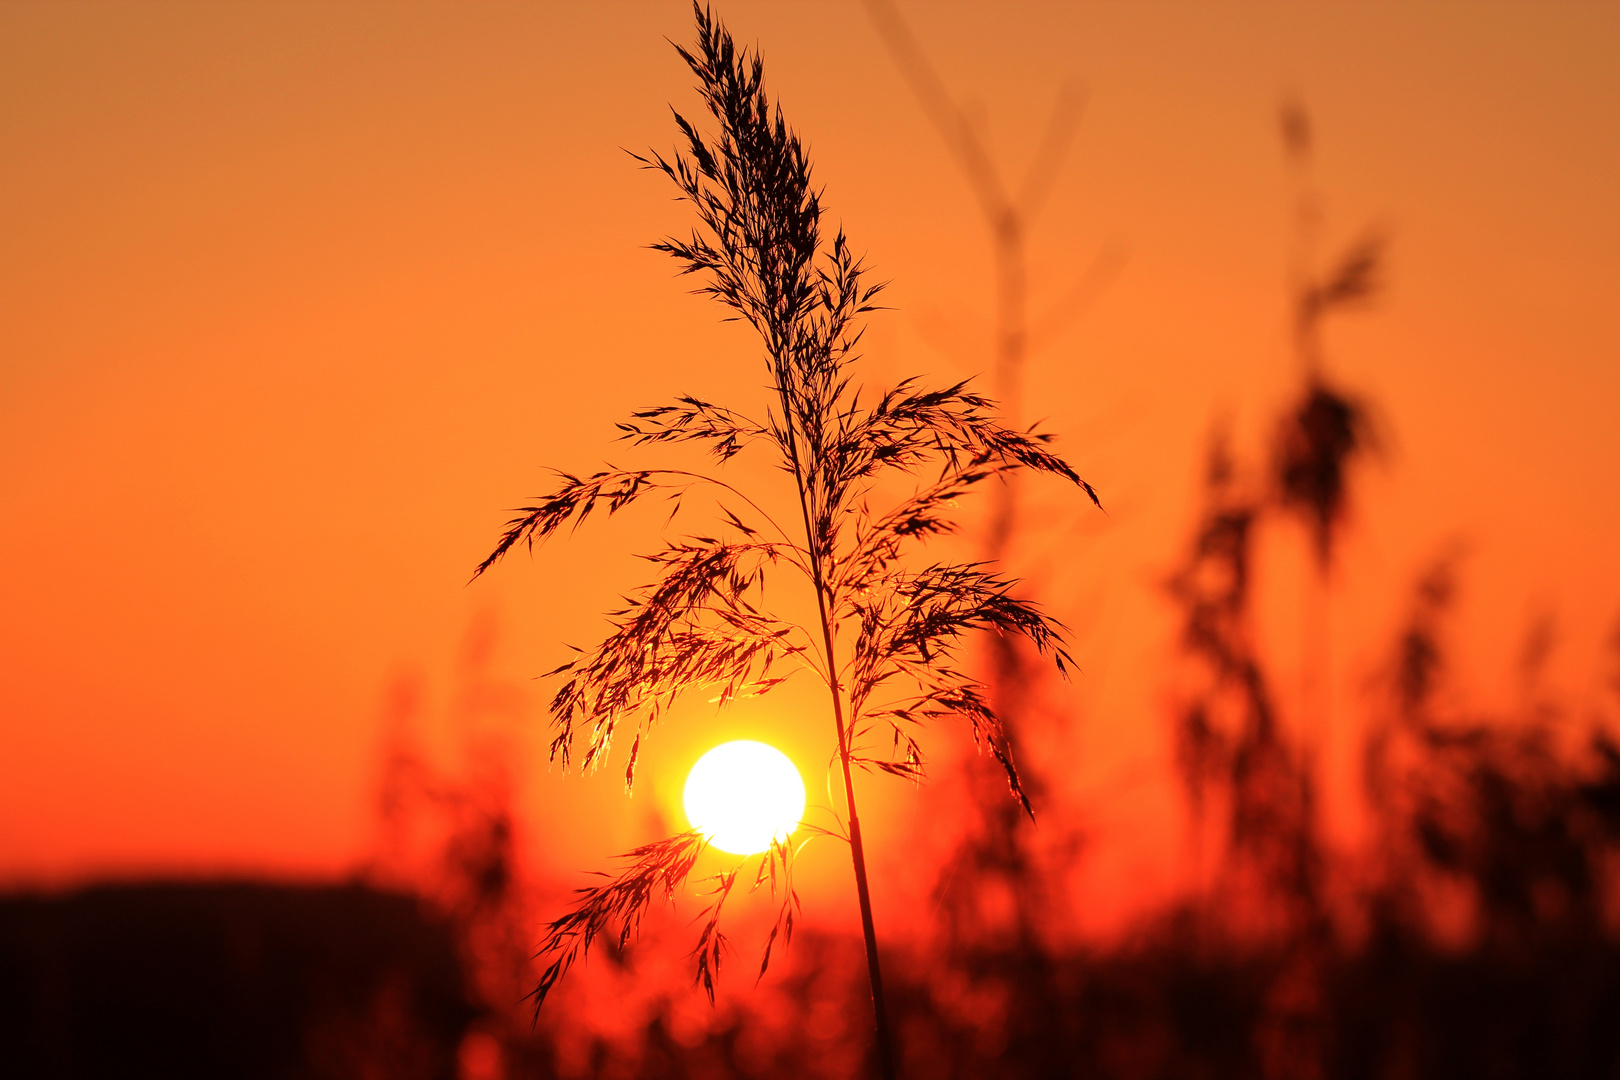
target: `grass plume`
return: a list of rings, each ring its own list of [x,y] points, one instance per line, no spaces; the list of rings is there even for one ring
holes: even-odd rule
[[[1023,637],[1067,670],[1061,626],[986,563],[908,565],[913,544],[952,530],[952,501],[1016,470],[1030,469],[1071,483],[1096,503],[1097,495],[1050,447],[1051,435],[1009,428],[997,420],[995,403],[962,383],[934,391],[910,379],[874,395],[861,389],[852,370],[864,317],[880,292],[841,230],[828,237],[807,151],[766,93],[760,56],[740,48],[710,11],[696,6],[697,42],[676,50],[693,72],[712,133],[676,112],[679,148],[635,157],[673,183],[698,218],[690,233],[653,244],[699,281],[697,289],[756,330],[764,348],[772,394],[760,418],[692,396],[635,413],[620,426],[621,439],[637,447],[680,442],[705,443],[720,465],[751,449],[772,454],[791,482],[800,518],[791,531],[770,518],[753,499],[715,475],[674,470],[608,468],[586,477],[560,473],[553,489],[517,513],[477,573],[483,573],[519,544],[530,546],[598,511],[611,515],[658,492],[679,503],[699,486],[718,497],[713,536],[686,536],[648,557],[658,576],[613,615],[610,635],[551,673],[564,680],[551,701],[553,760],[590,769],[603,764],[619,731],[634,727],[625,783],[632,784],[642,742],[661,713],[684,692],[718,687],[720,700],[767,692],[796,671],[806,671],[826,685],[847,810],[839,835],[849,842],[862,916],[881,1072],[892,1078],[894,1066],[852,769],[863,767],[915,780],[923,776],[924,760],[913,732],[924,723],[957,718],[1003,767],[1013,797],[1030,812],[1006,734],[981,685],[954,660],[963,636],[979,631]],[[627,944],[648,905],[673,895],[691,873],[704,838],[690,831],[634,850],[624,873],[584,892],[574,910],[548,926],[540,956],[550,960],[535,991],[536,1005],[603,932]],[[765,854],[753,884],[781,892],[782,905],[760,968],[763,975],[773,946],[790,940],[798,900],[791,887],[791,849],[778,844]],[[716,876],[695,954],[697,980],[711,995],[722,952],[721,914],[741,867]],[[766,600],[766,570],[796,578],[815,600],[816,622],[801,626],[776,614]],[[915,492],[894,506],[875,505],[877,482],[898,473],[913,477]]]

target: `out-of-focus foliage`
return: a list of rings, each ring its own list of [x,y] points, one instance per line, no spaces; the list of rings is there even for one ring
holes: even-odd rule
[[[96,887],[60,896],[0,896],[0,1075],[21,1080],[133,1077],[335,1080],[454,1080],[462,1037],[478,1014],[450,924],[410,895],[357,885],[303,886],[249,882],[153,882]]]

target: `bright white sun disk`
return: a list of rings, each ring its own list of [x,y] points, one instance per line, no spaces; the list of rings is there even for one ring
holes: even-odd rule
[[[715,847],[734,854],[753,854],[767,850],[773,840],[784,842],[800,822],[806,799],[804,785],[794,764],[778,750],[761,742],[744,740],[720,744],[700,758],[689,774],[683,797],[686,814],[693,827],[704,833]]]

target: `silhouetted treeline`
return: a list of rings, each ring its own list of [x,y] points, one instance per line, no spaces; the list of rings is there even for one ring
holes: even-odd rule
[[[475,1015],[451,927],[411,896],[382,892],[358,885],[314,887],[237,882],[107,885],[59,896],[15,895],[0,898],[0,1075],[17,1080],[114,1080],[129,1077],[291,1080],[348,1080],[375,1077],[452,1080],[463,1035]]]

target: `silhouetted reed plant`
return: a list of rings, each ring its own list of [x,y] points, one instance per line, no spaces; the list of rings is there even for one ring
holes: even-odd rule
[[[894,1069],[852,772],[857,766],[920,781],[925,764],[914,733],[927,722],[959,718],[1003,768],[1013,798],[1029,813],[1009,742],[983,688],[956,660],[963,635],[980,630],[1024,637],[1063,672],[1068,664],[1059,626],[986,563],[908,564],[902,557],[914,542],[951,531],[954,500],[1015,469],[1049,473],[1096,494],[1047,444],[1050,436],[1002,427],[992,402],[962,384],[928,391],[910,379],[876,394],[857,387],[853,369],[860,325],[878,293],[841,230],[827,239],[807,152],[764,91],[762,66],[707,10],[696,8],[697,42],[680,49],[717,131],[706,133],[677,113],[682,146],[668,157],[653,152],[636,160],[668,177],[698,216],[691,235],[653,244],[703,281],[699,289],[760,334],[773,396],[759,418],[690,396],[636,413],[619,428],[630,444],[705,443],[720,464],[752,449],[775,456],[797,497],[798,521],[778,522],[719,475],[672,469],[608,469],[585,476],[560,473],[556,486],[513,519],[479,574],[519,544],[530,545],[600,510],[610,515],[655,492],[679,501],[699,487],[714,492],[720,512],[712,536],[685,536],[648,557],[660,575],[614,614],[607,639],[550,673],[563,680],[551,701],[553,761],[600,767],[621,730],[632,731],[624,778],[632,786],[641,743],[663,711],[688,690],[718,691],[719,701],[764,693],[801,669],[826,685],[846,808],[838,833],[850,846],[865,940],[881,1070],[892,1077]],[[627,945],[648,908],[685,884],[707,842],[703,834],[691,830],[632,850],[626,870],[584,891],[573,910],[548,925],[539,956],[545,966],[533,993],[537,1010],[557,981],[603,933]],[[763,974],[777,939],[790,940],[797,900],[791,885],[793,847],[778,842],[762,857],[752,885],[769,885],[781,905],[760,966]],[[716,876],[695,955],[698,980],[711,996],[724,942],[719,915],[744,866]],[[795,574],[815,601],[816,622],[800,626],[766,604],[766,569]],[[915,477],[915,491],[892,506],[875,505],[878,481],[895,473]]]

